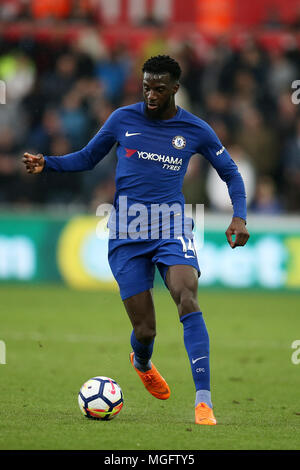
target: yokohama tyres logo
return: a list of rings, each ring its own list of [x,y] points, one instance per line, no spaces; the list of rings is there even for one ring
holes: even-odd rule
[[[181,168],[183,162],[183,158],[176,157],[144,151],[140,151],[132,149],[125,148],[126,154],[124,155],[128,158],[129,158],[136,153],[137,153],[138,157],[138,159],[149,160],[162,163],[164,169],[167,169],[175,171],[179,171]]]
[[[176,157],[176,158],[159,154],[146,152],[144,151],[138,151],[138,157],[147,160],[157,161],[161,162],[176,165],[182,165],[182,158],[180,158]]]
[[[135,153],[136,153],[137,150],[125,148],[126,154],[124,155],[128,158],[129,158]]]

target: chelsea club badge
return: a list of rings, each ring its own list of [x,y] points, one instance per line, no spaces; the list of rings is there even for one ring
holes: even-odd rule
[[[186,145],[186,139],[182,136],[175,136],[172,140],[172,144],[174,148],[179,149],[183,149]]]

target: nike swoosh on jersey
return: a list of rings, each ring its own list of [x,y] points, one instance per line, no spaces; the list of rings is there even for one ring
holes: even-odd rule
[[[201,357],[194,359],[196,360],[192,359],[192,364],[194,364],[199,360],[205,358],[207,358],[207,356],[203,356]]]
[[[136,135],[141,135],[141,133],[129,133],[127,130],[125,136],[128,137]]]
[[[191,255],[189,255],[185,254],[185,258],[195,258],[195,256]]]

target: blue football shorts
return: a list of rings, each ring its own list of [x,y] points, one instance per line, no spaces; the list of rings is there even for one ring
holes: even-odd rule
[[[183,236],[178,238],[168,239],[147,240],[139,239],[135,240],[131,239],[122,240],[118,239],[109,239],[109,245],[108,258],[111,270],[119,286],[121,298],[124,300],[132,296],[153,288],[156,265],[165,284],[166,275],[169,266],[176,265],[189,265],[195,267],[200,277],[200,271],[193,240]]]

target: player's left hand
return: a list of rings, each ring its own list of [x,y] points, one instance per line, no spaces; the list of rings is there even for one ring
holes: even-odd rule
[[[247,230],[245,221],[241,218],[237,217],[233,217],[232,221],[225,233],[229,244],[231,248],[235,248],[237,246],[244,246],[247,242],[250,236],[248,230]],[[232,239],[235,234],[235,240]]]
[[[26,151],[22,160],[26,167],[26,169],[27,173],[34,174],[38,174],[42,172],[44,168],[45,164],[45,161],[43,155],[41,154],[34,155],[27,152]]]

